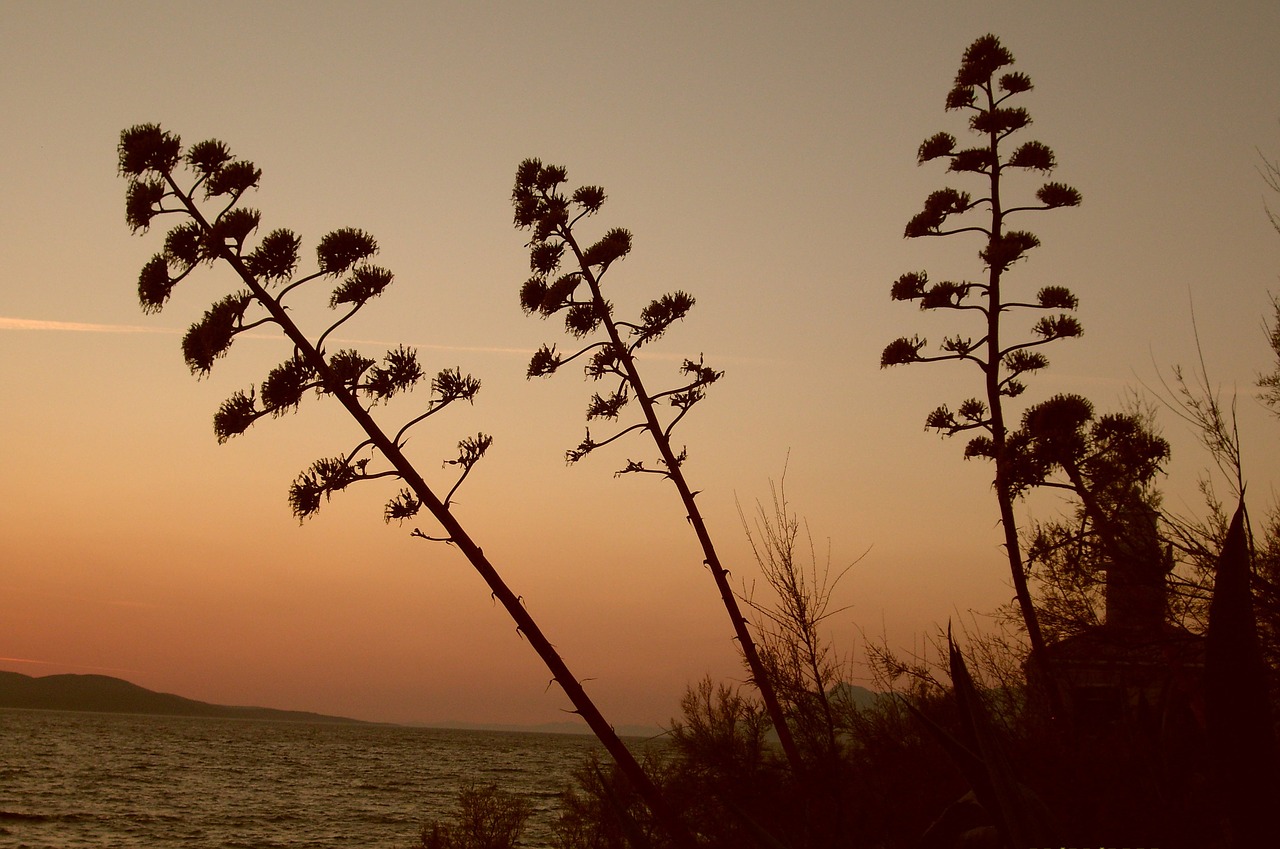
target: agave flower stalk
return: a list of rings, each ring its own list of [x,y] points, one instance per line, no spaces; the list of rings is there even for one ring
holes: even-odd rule
[[[518,167],[513,195],[516,228],[533,230],[529,245],[532,276],[525,282],[519,295],[524,312],[545,317],[563,313],[567,333],[579,340],[598,337],[566,357],[544,344],[531,359],[527,377],[548,376],[577,357],[588,356],[585,373],[595,381],[606,381],[607,392],[593,395],[585,415],[589,421],[617,422],[633,399],[639,410],[638,420],[628,425],[617,424],[608,438],[596,439],[589,430],[582,442],[565,456],[572,463],[632,432],[647,431],[659,453],[656,467],[632,459],[617,474],[655,474],[674,483],[727,613],[754,683],[760,693],[789,763],[799,772],[802,760],[769,674],[763,662],[696,501],[696,495],[681,469],[688,452],[674,447],[671,432],[724,373],[687,358],[680,368],[687,382],[658,392],[647,389],[636,361],[638,349],[660,337],[694,306],[694,298],[681,290],[661,296],[643,309],[637,322],[618,319],[602,291],[602,280],[611,265],[631,252],[632,234],[621,228],[610,229],[595,243],[584,247],[573,230],[582,219],[598,212],[607,197],[599,186],[582,186],[567,196],[562,188],[567,179],[566,169],[529,158]],[[567,250],[571,269],[559,274]],[[658,408],[664,404],[675,412],[665,416]]]
[[[426,411],[389,433],[371,415],[371,407],[417,385],[425,376],[412,349],[395,348],[379,363],[354,351],[326,352],[324,341],[391,283],[392,273],[369,262],[378,249],[371,235],[348,228],[327,234],[317,245],[317,272],[298,275],[300,238],[286,230],[274,230],[248,249],[261,214],[238,205],[245,192],[257,187],[261,173],[252,163],[234,158],[222,142],[206,140],[184,151],[179,137],[149,123],[123,131],[119,147],[119,171],[127,178],[126,217],[133,232],[146,231],[159,216],[182,219],[167,234],[164,249],[148,262],[139,277],[139,297],[144,312],[159,312],[175,286],[201,264],[225,263],[245,287],[215,303],[183,338],[183,351],[190,369],[198,376],[207,375],[216,359],[226,354],[236,336],[253,327],[275,324],[293,344],[293,354],[256,387],[238,392],[220,406],[213,423],[220,443],[243,432],[260,418],[295,410],[308,391],[337,399],[365,433],[365,439],[343,455],[316,461],[293,482],[288,499],[299,520],[312,516],[331,495],[356,482],[384,478],[400,480],[405,487],[386,504],[386,521],[412,519],[424,510],[439,524],[439,531],[414,530],[414,535],[455,545],[480,575],[572,703],[678,845],[693,846],[692,840],[650,779],[607,722],[528,611],[452,512],[450,498],[493,441],[485,433],[459,442],[457,459],[446,461],[461,472],[443,498],[424,480],[403,450],[408,431],[455,400],[471,401],[480,388],[479,381],[454,369],[440,372],[431,382],[433,397]],[[312,342],[286,309],[286,300],[321,278],[341,278],[331,293],[328,306],[343,313]],[[185,188],[178,178],[187,171],[194,175]],[[376,458],[385,468],[372,468]]]
[[[944,159],[949,172],[978,175],[985,181],[986,195],[978,198],[949,187],[933,192],[904,229],[907,238],[977,234],[984,244],[978,254],[986,269],[985,282],[930,282],[925,271],[904,274],[891,286],[893,300],[918,301],[921,310],[954,310],[979,317],[979,337],[957,335],[944,338],[937,354],[925,354],[926,339],[905,336],[890,343],[882,352],[881,367],[922,362],[953,361],[968,362],[981,370],[983,397],[967,399],[953,411],[943,404],[927,417],[927,426],[948,436],[967,431],[977,431],[966,447],[965,457],[983,457],[994,461],[996,493],[1008,560],[1020,610],[1035,658],[1043,657],[1044,643],[1028,585],[1013,507],[1015,490],[1012,474],[1017,460],[1009,444],[1004,401],[1024,392],[1023,376],[1047,367],[1048,359],[1035,348],[1056,340],[1081,336],[1082,327],[1068,312],[1078,307],[1077,297],[1063,286],[1045,286],[1030,300],[1011,297],[1005,291],[1005,272],[1041,243],[1033,233],[1008,227],[1011,216],[1080,205],[1081,195],[1072,187],[1056,182],[1045,182],[1035,194],[1036,202],[1017,206],[1008,204],[1002,192],[1004,173],[1022,171],[1050,172],[1057,166],[1052,149],[1038,141],[1025,141],[1009,153],[1010,137],[1032,123],[1026,109],[1009,105],[1009,100],[1031,90],[1031,78],[1020,72],[997,73],[1015,60],[994,35],[985,35],[967,48],[945,107],[969,113],[969,126],[983,141],[973,147],[957,149],[957,138],[943,131],[924,141],[918,151],[918,163]],[[1009,314],[1027,310],[1049,312],[1034,323],[1029,337],[1010,342],[1004,333]],[[1049,686],[1050,698],[1056,702],[1056,687]]]

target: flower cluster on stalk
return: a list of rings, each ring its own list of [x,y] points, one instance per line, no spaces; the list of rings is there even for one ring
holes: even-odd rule
[[[136,289],[144,313],[160,313],[178,285],[200,265],[227,264],[245,286],[215,301],[182,337],[182,352],[189,369],[198,377],[208,376],[216,360],[226,355],[238,335],[256,327],[275,323],[294,343],[293,353],[257,384],[236,392],[219,406],[213,420],[215,438],[221,443],[243,433],[259,419],[297,410],[307,393],[320,396],[342,394],[357,401],[365,411],[415,387],[427,377],[413,349],[398,345],[377,361],[347,348],[328,355],[325,340],[392,284],[393,272],[372,262],[379,248],[372,235],[355,228],[342,228],[322,236],[315,249],[315,272],[299,274],[302,238],[287,229],[275,229],[253,242],[261,220],[260,212],[239,205],[245,194],[259,185],[262,173],[252,162],[236,158],[225,144],[213,138],[184,149],[180,138],[151,123],[122,131],[118,149],[119,173],[128,180],[125,196],[126,222],[133,232],[145,232],[163,216],[176,219],[159,251],[142,268]],[[370,437],[342,456],[319,459],[294,479],[288,501],[299,520],[314,515],[324,500],[358,480],[401,476],[394,469],[371,471],[375,443]],[[302,292],[307,284],[324,279],[330,283],[329,309],[342,312],[311,342],[286,311],[287,301]],[[431,379],[432,397],[426,410],[402,426],[393,439],[398,449],[412,427],[454,401],[472,401],[480,387],[478,379],[447,368]],[[460,459],[445,461],[462,469],[450,495],[492,443],[492,438],[481,434],[460,443]],[[386,506],[386,519],[415,516],[421,505],[415,497],[401,493]]]
[[[1005,272],[1041,244],[1033,232],[1006,227],[1009,216],[1080,205],[1081,197],[1077,190],[1059,182],[1045,182],[1035,193],[1036,203],[1018,206],[1007,204],[1001,196],[1001,177],[1016,171],[1050,173],[1057,165],[1053,150],[1039,140],[1024,141],[1008,153],[1009,138],[1032,123],[1028,110],[1008,104],[1009,99],[1032,90],[1031,78],[1020,72],[1000,72],[1014,62],[1012,54],[991,34],[976,40],[966,51],[946,101],[946,109],[969,112],[969,129],[982,139],[973,146],[961,148],[955,135],[941,131],[926,139],[917,150],[917,163],[945,160],[948,172],[983,176],[989,190],[981,197],[949,187],[931,193],[920,211],[907,224],[903,235],[910,238],[976,233],[983,241],[978,254],[987,272],[985,281],[931,281],[926,271],[907,272],[891,285],[890,296],[895,301],[915,301],[922,310],[968,311],[981,317],[979,336],[947,335],[930,354],[927,340],[919,336],[901,337],[887,344],[881,355],[881,367],[923,362],[968,361],[993,378],[997,395],[984,401],[969,399],[954,411],[944,404],[928,415],[926,425],[947,435],[976,429],[989,432],[970,441],[966,457],[991,455],[992,405],[1023,393],[1025,376],[1045,368],[1049,361],[1041,352],[1029,350],[1059,339],[1079,337],[1083,330],[1078,320],[1067,312],[1077,309],[1077,297],[1063,286],[1043,286],[1033,299],[1010,298],[1002,287]],[[1010,344],[1000,338],[1002,316],[1016,310],[1053,311],[1032,323],[1028,337]]]
[[[657,339],[690,312],[696,300],[683,290],[668,293],[648,303],[634,322],[615,318],[613,305],[602,295],[602,280],[612,264],[626,257],[632,249],[631,232],[620,228],[608,229],[597,241],[585,246],[578,242],[574,227],[601,209],[607,195],[600,186],[582,186],[566,194],[567,170],[561,166],[545,165],[538,159],[527,159],[518,167],[512,196],[515,226],[533,234],[528,244],[531,276],[522,284],[518,298],[525,313],[545,318],[562,314],[566,333],[578,342],[596,337],[566,355],[553,344],[543,344],[532,356],[527,371],[527,378],[550,376],[565,364],[583,356],[585,375],[593,381],[607,380],[607,390],[593,393],[586,411],[587,422],[602,420],[617,422],[637,397],[649,405],[664,401],[675,413],[652,434],[667,441],[675,425],[705,394],[706,389],[724,373],[687,359],[681,369],[688,382],[655,394],[645,391],[635,364],[639,348]],[[608,438],[594,439],[589,430],[581,444],[565,453],[571,463],[633,431],[653,428],[647,421],[641,421],[613,430]],[[669,462],[654,470],[632,460],[622,471],[669,473]],[[684,451],[674,455],[676,463],[684,461]]]

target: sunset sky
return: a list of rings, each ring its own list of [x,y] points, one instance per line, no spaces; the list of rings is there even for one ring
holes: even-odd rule
[[[135,238],[126,226],[115,149],[122,128],[155,121],[190,143],[216,136],[265,172],[247,204],[262,210],[264,228],[289,227],[304,237],[305,258],[326,231],[357,226],[375,235],[397,282],[341,333],[369,356],[402,342],[417,346],[428,371],[457,366],[484,381],[475,405],[434,418],[409,445],[426,477],[447,489],[456,442],[483,429],[496,443],[457,496],[457,513],[613,722],[667,723],[686,685],[704,676],[742,680],[730,629],[672,486],[651,476],[612,476],[628,460],[657,456],[638,436],[567,467],[593,387],[571,366],[551,380],[525,381],[527,358],[544,341],[569,347],[558,324],[524,316],[516,297],[529,263],[508,202],[516,165],[531,155],[567,166],[571,185],[602,184],[610,197],[592,227],[628,227],[636,247],[606,278],[621,313],[679,287],[699,304],[641,364],[655,385],[672,385],[680,357],[701,355],[727,375],[676,432],[691,456],[685,468],[726,562],[741,583],[755,574],[736,505],[749,512],[785,469],[788,495],[837,569],[860,558],[837,590],[830,635],[858,679],[867,639],[910,649],[950,618],[969,623],[1012,597],[987,465],[962,460],[963,444],[923,430],[927,412],[978,393],[977,371],[948,363],[880,370],[881,348],[901,334],[939,339],[962,325],[889,300],[889,284],[907,270],[972,280],[983,272],[974,239],[903,239],[903,227],[934,188],[982,191],[980,183],[915,161],[919,142],[939,130],[965,136],[964,117],[942,108],[964,48],[980,34],[997,33],[1037,88],[1020,100],[1060,163],[1053,177],[1081,190],[1084,205],[1023,220],[1044,243],[1009,273],[1013,287],[1069,286],[1080,298],[1085,337],[1044,348],[1052,362],[1019,402],[1079,391],[1107,412],[1196,359],[1193,314],[1212,381],[1237,401],[1255,513],[1277,500],[1280,425],[1253,400],[1255,377],[1272,365],[1263,323],[1280,288],[1280,238],[1267,221],[1259,154],[1280,159],[1280,3],[1245,0],[1212,8],[1198,2],[945,3],[4,3],[1,16],[0,383],[5,460],[0,482],[0,668],[35,675],[100,672],[205,701],[309,710],[384,721],[534,723],[563,719],[567,701],[462,556],[381,519],[395,485],[370,482],[341,495],[301,528],[285,503],[289,482],[314,459],[345,452],[360,439],[334,403],[314,400],[219,447],[210,427],[217,404],[289,354],[271,334],[241,339],[205,381],[190,375],[178,347],[184,328],[234,285],[222,268],[186,280],[161,315],[142,315],[135,296],[138,270],[163,245],[164,223]],[[1175,452],[1166,484],[1169,509],[1197,513],[1196,481],[1209,462],[1186,427],[1165,411],[1160,420]],[[390,422],[420,410],[426,394],[390,405]],[[1010,181],[1028,199],[1043,179],[1033,174]],[[1034,515],[1051,515],[1060,502],[1041,499]]]

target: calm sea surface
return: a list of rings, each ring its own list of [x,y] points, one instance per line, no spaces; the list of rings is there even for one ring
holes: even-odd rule
[[[522,841],[528,847],[547,847],[558,794],[571,783],[572,771],[600,746],[587,736],[465,731],[361,725],[330,725],[0,709],[0,847],[243,847],[247,849],[345,847],[404,849],[416,845],[420,825],[432,818],[446,819],[455,811],[459,783],[468,779],[528,798],[535,812]]]

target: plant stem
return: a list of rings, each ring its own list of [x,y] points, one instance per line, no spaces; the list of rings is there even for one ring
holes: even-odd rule
[[[709,532],[668,437],[658,418],[653,400],[645,389],[633,355],[622,339],[620,331],[603,296],[598,277],[592,272],[570,228],[562,225],[559,234],[573,251],[583,275],[591,290],[595,310],[605,327],[615,351],[626,372],[626,377],[642,409],[645,421],[667,469],[666,475],[675,485],[704,554],[704,563],[710,570],[751,674],[753,683],[761,695],[787,760],[796,774],[802,774],[803,763],[770,676],[762,661],[729,580],[729,574],[720,561]]]
[[[459,548],[515,622],[518,630],[530,643],[573,705],[671,837],[682,847],[694,847],[694,841],[656,786],[604,717],[524,606],[519,596],[510,589],[476,543],[470,537],[445,503],[439,499],[397,445],[381,428],[359,401],[339,380],[324,357],[294,322],[284,308],[256,279],[236,253],[222,245],[219,255],[239,276],[257,300],[280,326],[299,352],[320,376],[326,391],[335,396],[444,530],[448,541]],[[180,190],[167,173],[166,180],[192,217],[207,232],[212,229],[190,196]]]

